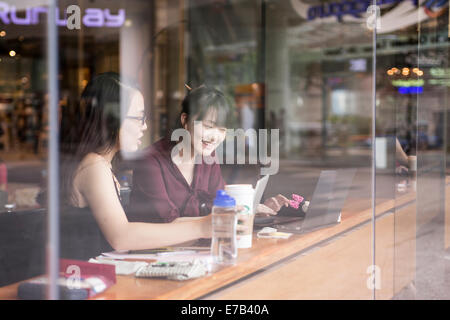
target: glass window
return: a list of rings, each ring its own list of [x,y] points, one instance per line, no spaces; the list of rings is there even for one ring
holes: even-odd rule
[[[30,1],[0,1],[0,40],[0,175],[0,288],[20,281],[46,273],[47,216],[45,208],[45,196],[48,160],[49,124],[48,118],[49,100],[48,82],[49,78],[48,68],[47,35],[47,20],[39,13],[45,1],[36,1],[36,8],[30,9]]]
[[[81,281],[85,278],[84,263],[92,259],[105,263],[106,254],[202,245],[207,253],[214,240],[213,208],[216,192],[236,184],[254,188],[261,177],[270,175],[260,203],[249,203],[250,221],[239,216],[238,229],[248,224],[247,248],[239,248],[233,261],[247,271],[229,276],[220,268],[210,280],[210,290],[177,290],[169,280],[150,293],[140,278],[126,292],[120,291],[129,276],[116,271],[123,283],[96,295],[104,299],[179,298],[245,299],[249,293],[256,299],[447,299],[447,248],[450,243],[447,201],[447,106],[450,69],[448,62],[448,3],[379,0],[373,7],[370,1],[246,0],[15,1],[2,0],[0,8],[0,298],[16,298],[18,282],[39,276],[60,276]],[[269,225],[292,235],[287,239],[267,240],[256,233]],[[50,290],[44,298],[66,298]]]

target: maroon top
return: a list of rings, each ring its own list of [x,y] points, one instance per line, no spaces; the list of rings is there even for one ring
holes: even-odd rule
[[[218,189],[223,189],[225,184],[221,174],[220,165],[216,163],[211,165],[204,163],[195,165],[192,185],[188,184],[181,172],[171,159],[171,152],[176,143],[166,139],[162,139],[153,144],[142,159],[135,163],[133,175],[133,186],[130,198],[130,206],[127,214],[129,221],[140,222],[170,222],[179,217],[191,217],[208,215],[211,211],[213,200]]]

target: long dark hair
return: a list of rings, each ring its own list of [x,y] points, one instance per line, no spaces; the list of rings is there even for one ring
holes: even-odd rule
[[[104,154],[109,152],[119,144],[119,134],[121,123],[121,115],[126,114],[130,105],[133,94],[137,91],[136,86],[122,80],[119,74],[111,72],[106,72],[93,77],[82,92],[80,103],[64,111],[61,123],[61,132],[60,147],[62,164],[61,167],[61,196],[65,203],[69,203],[72,198],[72,186],[75,173],[80,163],[87,154],[91,153]],[[120,108],[122,104],[125,108]]]

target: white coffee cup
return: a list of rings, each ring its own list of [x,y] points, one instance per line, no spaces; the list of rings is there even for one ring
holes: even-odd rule
[[[253,206],[254,196],[254,190],[251,184],[234,184],[230,185],[226,185],[225,188],[226,193],[235,199],[237,205],[245,208],[237,214],[245,215],[249,215],[249,219],[246,219],[246,225],[248,226],[248,230],[244,234],[240,234],[237,243],[237,248],[251,248],[252,244],[253,223],[254,219],[254,210]]]

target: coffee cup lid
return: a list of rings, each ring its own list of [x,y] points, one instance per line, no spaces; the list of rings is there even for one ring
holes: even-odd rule
[[[253,186],[250,184],[230,184],[225,186],[225,190],[241,190],[245,191],[250,190],[248,191],[253,190]]]

